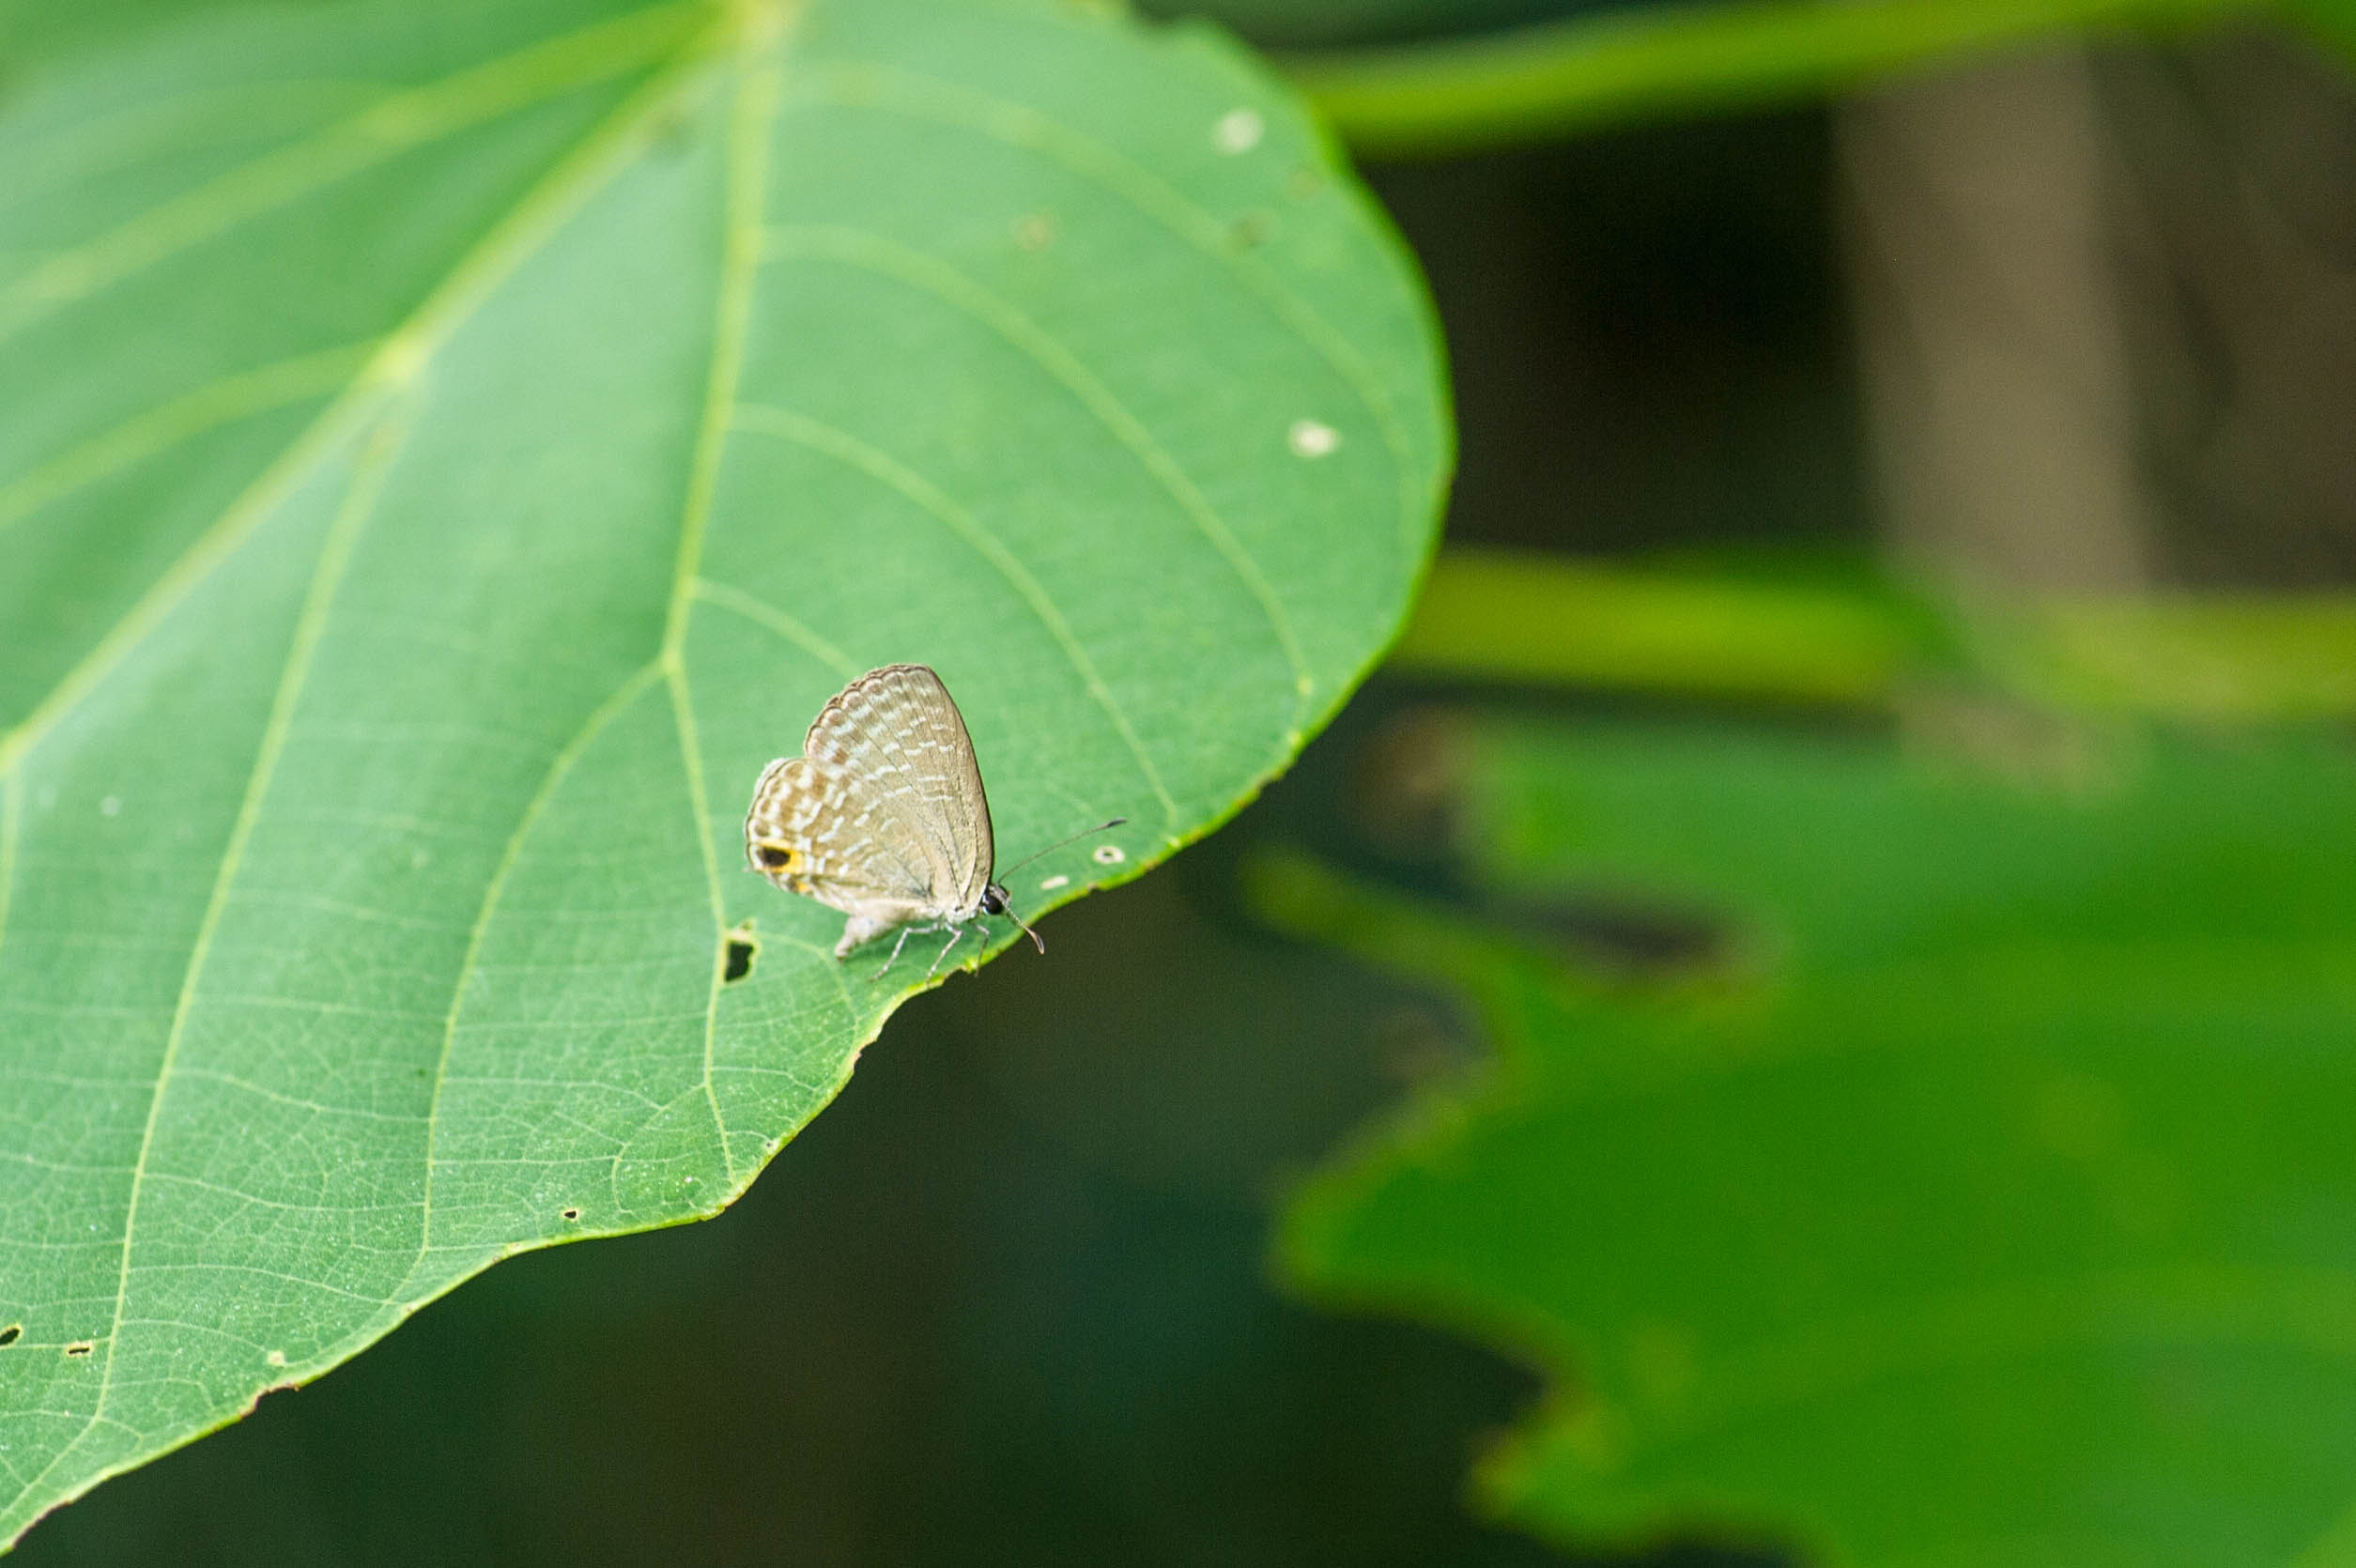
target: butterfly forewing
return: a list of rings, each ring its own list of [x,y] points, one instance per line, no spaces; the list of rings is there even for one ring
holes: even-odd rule
[[[978,905],[990,880],[994,851],[987,805],[971,741],[957,706],[940,679],[924,666],[895,664],[855,680],[823,709],[805,738],[805,756],[825,773],[851,781],[850,810],[897,818],[914,838],[928,875],[930,898],[937,913],[968,912]]]

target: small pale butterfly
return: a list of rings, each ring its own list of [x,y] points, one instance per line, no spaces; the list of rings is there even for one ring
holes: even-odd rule
[[[972,921],[988,915],[1008,915],[1044,951],[1043,941],[1010,909],[1007,887],[993,880],[994,845],[989,807],[972,744],[961,713],[937,673],[926,666],[898,663],[860,675],[824,706],[806,735],[802,755],[772,761],[756,784],[745,828],[747,863],[777,884],[842,912],[848,916],[834,956],[842,960],[862,943],[899,929],[888,968],[912,932],[947,930],[952,934],[932,965],[934,973]]]

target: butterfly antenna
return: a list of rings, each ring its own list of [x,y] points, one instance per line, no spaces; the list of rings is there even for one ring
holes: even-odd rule
[[[1124,817],[1116,817],[1103,822],[1069,836],[1006,868],[1009,872],[1018,869],[1045,854],[1066,846],[1080,838],[1124,824],[1129,820]],[[1039,954],[1045,955],[1044,939],[1007,903],[1005,888],[993,883],[989,890],[996,896],[1001,908],[994,913],[1003,913],[1018,926],[1033,942]]]
[[[1045,949],[1043,941],[1035,930],[1009,906],[1004,913],[1033,941],[1039,954],[1043,956]]]
[[[1116,817],[1103,822],[1070,835],[1001,869],[1001,874],[1017,870],[1045,854],[1064,847],[1079,839],[1127,823],[1127,817]]]

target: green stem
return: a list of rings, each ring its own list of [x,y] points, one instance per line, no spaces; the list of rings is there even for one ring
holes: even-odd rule
[[[2065,710],[2225,723],[2318,720],[2356,715],[2356,597],[2343,593],[2188,595],[1962,605],[1946,615],[1895,592],[1734,580],[1496,550],[1454,548],[1444,551],[1389,667],[1401,674],[1693,697],[1883,707],[1901,701],[1905,685],[1939,669],[1980,680],[2019,698]]]
[[[1736,108],[1824,95],[1882,73],[2020,45],[2058,32],[2116,28],[2185,29],[2260,9],[2256,0],[1735,0],[1727,4],[1629,8],[1489,35],[1415,45],[1290,55],[1280,62],[1350,146],[1363,156],[1392,159],[1447,155],[1645,117]]]
[[[1467,678],[1708,696],[1869,704],[1881,701],[1930,639],[1902,606],[1863,593],[1750,583],[1573,561],[1557,557],[1457,547],[1442,553],[1391,664],[1395,671]]]

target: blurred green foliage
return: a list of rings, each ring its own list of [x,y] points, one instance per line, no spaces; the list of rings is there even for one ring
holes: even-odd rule
[[[1289,853],[1266,857],[1253,884],[1269,918],[1460,997],[1498,1056],[1466,1082],[1442,1082],[1302,1191],[1285,1226],[1284,1266],[1314,1297],[1452,1322],[1551,1370],[1556,1386],[1536,1418],[1481,1468],[1488,1505],[1566,1544],[1641,1540],[1671,1530],[1785,1542],[1827,1563],[2287,1563],[2348,1511],[2356,1466],[2356,757],[2327,738],[2200,744],[2049,731],[1999,711],[1960,717],[1943,746],[1738,726],[1456,719],[1428,742],[1449,760],[1467,905],[1418,900]]]
[[[1458,1000],[1496,1059],[1438,1078],[1303,1189],[1284,1224],[1282,1268],[1313,1299],[1452,1324],[1550,1374],[1551,1393],[1477,1470],[1486,1506],[1572,1549],[1708,1536],[1828,1563],[2341,1563],[2356,1560],[2351,1122],[2356,908],[2346,888],[2356,766],[2340,726],[2356,708],[2356,600],[2330,580],[2291,592],[1931,593],[1871,572],[1756,570],[1704,546],[1680,559],[1451,549],[1390,666],[1435,703],[1374,748],[1355,799],[1395,859],[1369,877],[1363,843],[1319,838],[1341,861],[1271,850],[1248,880],[1267,917]],[[1627,122],[1800,100],[2086,35],[2179,37],[2226,22],[2356,45],[2348,6],[1966,4],[1614,6],[1435,39],[1357,38],[1286,64],[1362,155],[1418,161],[1591,131],[1599,157]],[[1667,701],[1674,719],[1650,726],[1575,715]],[[2313,117],[2312,165],[2333,162],[2335,122]]]

